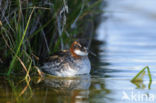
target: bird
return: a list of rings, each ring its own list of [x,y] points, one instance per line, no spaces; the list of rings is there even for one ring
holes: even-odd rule
[[[90,61],[88,57],[89,51],[87,47],[87,43],[86,43],[79,41],[74,41],[71,46],[69,50],[64,50],[57,52],[53,55],[46,58],[42,64],[40,68],[43,73],[44,71],[44,73],[56,76],[65,77],[69,77],[79,75],[85,74],[89,74],[91,70],[91,65]]]

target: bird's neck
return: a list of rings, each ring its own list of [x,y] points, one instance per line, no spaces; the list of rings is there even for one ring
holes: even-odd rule
[[[70,48],[70,52],[72,56],[72,57],[77,58],[81,58],[81,56],[80,56],[75,53],[73,48]]]

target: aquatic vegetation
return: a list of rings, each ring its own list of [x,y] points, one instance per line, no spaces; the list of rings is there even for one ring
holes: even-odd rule
[[[68,48],[68,44],[69,46],[75,38],[80,37],[78,38],[86,37],[86,39],[90,39],[90,33],[85,34],[89,28],[87,24],[91,24],[94,25],[94,18],[101,13],[100,8],[100,4],[102,0],[76,0],[72,1],[66,0],[40,0],[42,1],[34,0],[30,1],[26,0],[4,0],[0,3],[3,4],[0,6],[2,15],[0,18],[0,51],[2,51],[0,55],[0,62],[4,69],[0,72],[8,75],[9,77],[11,73],[16,73],[21,74],[25,73],[27,76],[30,73],[35,73],[36,70],[34,66],[38,65],[38,59],[49,55],[60,49]]]
[[[148,88],[150,89],[151,84],[152,82],[152,78],[150,70],[148,66],[145,66],[137,75],[132,78],[131,82],[136,84],[138,87],[140,83],[142,83],[144,75],[145,75],[145,69],[147,69],[149,79],[149,83]]]

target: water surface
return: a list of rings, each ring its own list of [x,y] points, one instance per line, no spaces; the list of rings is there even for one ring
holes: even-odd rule
[[[156,11],[155,13],[156,5],[155,7],[156,1],[154,0],[106,0],[106,6],[104,9],[104,13],[102,18],[106,18],[108,19],[103,19],[97,31],[97,40],[100,40],[104,43],[99,46],[100,51],[98,57],[92,57],[92,64],[93,66],[91,75],[86,75],[81,77],[69,78],[58,78],[48,77],[40,81],[35,78],[31,84],[31,88],[28,88],[23,96],[18,96],[27,84],[25,83],[18,82],[11,79],[5,79],[1,77],[0,86],[0,103],[15,103],[15,101],[30,103],[133,103],[156,103],[156,46]],[[149,76],[145,75],[144,81],[139,83],[137,86],[129,81],[145,66],[149,66],[152,74],[152,84],[150,89],[148,88],[149,82],[148,77]]]
[[[107,0],[107,6],[104,10],[106,13],[102,16],[107,17],[107,20],[103,21],[98,29],[97,33],[99,34],[97,38],[101,40],[106,40],[106,44],[101,46],[101,50],[105,51],[100,53],[100,59],[101,63],[106,62],[104,63],[108,65],[100,65],[100,69],[98,69],[96,74],[100,74],[100,76],[106,76],[105,81],[106,88],[113,92],[106,95],[110,97],[109,102],[112,103],[125,103],[134,102],[138,103],[151,102],[156,103],[156,81],[155,83],[156,75],[156,69],[155,71],[156,63],[156,24],[155,26],[156,20],[156,15],[155,8],[156,1],[152,0],[117,0],[119,1],[113,0]],[[148,89],[149,80],[147,74],[145,77],[143,82],[138,87],[130,82],[130,81],[135,74],[145,66],[149,66],[152,73],[153,82],[152,82],[151,89]],[[129,96],[125,99],[124,96]]]

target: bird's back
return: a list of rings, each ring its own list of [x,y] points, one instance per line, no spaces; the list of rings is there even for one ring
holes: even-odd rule
[[[44,59],[42,63],[41,70],[46,73],[54,75],[58,75],[55,73],[59,72],[64,71],[62,70],[66,68],[64,68],[66,64],[67,66],[71,61],[72,63],[72,60],[70,52],[66,50],[62,51],[61,51],[54,54],[54,55]]]

